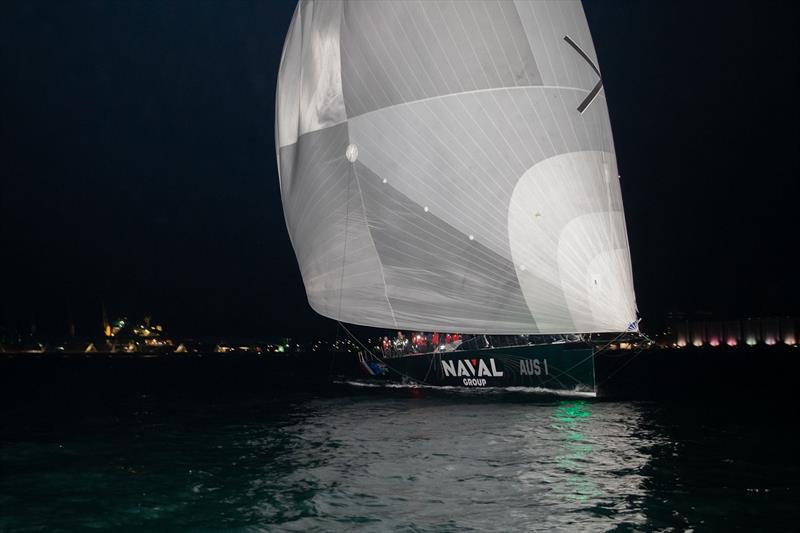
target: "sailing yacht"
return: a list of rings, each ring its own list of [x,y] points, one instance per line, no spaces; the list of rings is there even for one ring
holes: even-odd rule
[[[487,335],[580,335],[582,339],[605,338],[602,344],[586,340],[493,348],[465,343],[460,349],[386,359],[365,348],[360,360],[371,374],[423,384],[466,387],[527,386],[559,390],[595,391],[594,359],[615,341],[639,330],[627,233],[612,133],[600,70],[581,2],[561,0],[468,1],[300,0],[286,37],[278,76],[275,133],[281,195],[287,227],[312,309],[342,323],[400,330],[458,332],[466,338]]]

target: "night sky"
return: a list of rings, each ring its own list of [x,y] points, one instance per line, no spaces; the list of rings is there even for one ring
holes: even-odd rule
[[[336,325],[310,310],[283,220],[274,152],[274,94],[279,58],[295,2],[174,0],[167,2],[99,1],[3,2],[0,8],[0,237],[2,272],[0,325],[26,331],[34,321],[39,332],[64,335],[72,319],[79,335],[99,334],[103,303],[111,317],[151,315],[179,335],[266,338],[280,334],[332,336]],[[583,2],[602,69],[620,167],[638,302],[645,331],[672,310],[732,317],[799,313],[797,267],[792,257],[797,246],[798,158],[798,14],[791,2],[593,1]]]

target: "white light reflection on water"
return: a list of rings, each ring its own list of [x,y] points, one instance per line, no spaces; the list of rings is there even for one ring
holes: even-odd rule
[[[551,506],[575,515],[575,519],[567,525],[574,528],[601,529],[622,522],[641,525],[646,519],[637,503],[645,496],[644,477],[641,472],[650,458],[646,450],[653,443],[650,438],[644,439],[638,423],[640,415],[635,405],[595,403],[577,400],[560,402],[551,409],[548,431],[531,435],[521,453],[529,458],[538,468],[522,472],[518,477],[519,481],[535,490],[545,486],[536,505]],[[539,414],[532,414],[517,429],[539,421]],[[554,520],[563,526],[563,517],[559,516]],[[536,519],[537,510],[531,518]]]
[[[460,530],[501,531],[536,529],[599,530],[624,522],[634,525],[644,521],[635,504],[645,494],[639,469],[649,460],[637,431],[638,414],[635,406],[612,406],[580,400],[510,403],[473,398],[375,399],[331,405],[329,401],[315,404],[300,424],[283,429],[294,443],[284,459],[287,470],[280,479],[274,478],[275,463],[264,467],[274,481],[268,487],[259,478],[252,481],[262,499],[253,510],[262,522],[288,530],[315,528],[334,529],[346,524],[373,525],[365,529]]]
[[[90,418],[83,409],[22,411],[22,416],[10,417],[0,433],[0,530],[74,530],[93,529],[159,531],[188,530],[289,531],[548,531],[649,530],[794,531],[800,473],[796,459],[796,440],[786,437],[786,414],[793,405],[766,401],[689,403],[685,405],[609,403],[578,399],[544,398],[528,394],[363,390],[358,393],[278,396],[273,399],[245,396],[220,402],[216,399],[118,399],[111,410],[95,410]]]

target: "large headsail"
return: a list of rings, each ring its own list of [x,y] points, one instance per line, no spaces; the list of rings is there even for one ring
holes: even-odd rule
[[[628,243],[611,130],[594,47],[579,1],[469,1],[300,0],[287,36],[280,68],[276,104],[276,145],[285,218],[311,306],[320,314],[346,322],[381,327],[494,334],[626,331],[637,320]]]

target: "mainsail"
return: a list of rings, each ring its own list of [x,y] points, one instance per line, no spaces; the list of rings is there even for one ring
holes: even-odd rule
[[[284,215],[311,307],[322,315],[353,324],[430,331],[502,334],[630,331],[637,318],[628,243],[612,135],[596,54],[580,1],[300,0],[283,47],[276,99],[276,146]]]

